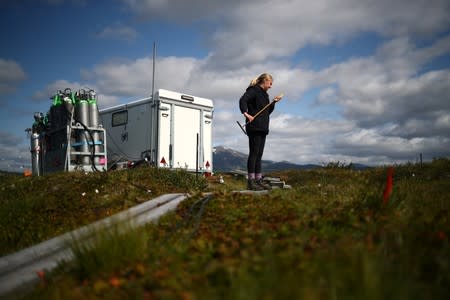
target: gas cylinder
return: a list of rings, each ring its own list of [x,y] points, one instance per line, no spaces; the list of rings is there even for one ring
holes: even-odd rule
[[[99,133],[96,129],[98,128],[99,124],[99,117],[97,103],[97,99],[95,91],[91,89],[88,93],[89,99],[88,97],[89,115],[89,126],[93,128],[92,135],[93,136],[94,148],[95,153],[97,154],[101,151],[101,147],[99,137]],[[95,155],[94,161],[95,165],[99,165],[99,156]]]
[[[77,121],[86,129],[89,125],[89,113],[88,100],[88,96],[85,90],[82,89],[77,92],[76,96],[75,111],[75,117]],[[89,132],[85,129],[79,131],[77,138],[77,142],[80,146],[80,151],[84,153],[79,156],[79,163],[86,165],[90,164],[89,144]]]
[[[42,175],[41,174],[41,151],[40,134],[34,131],[31,135],[30,140],[31,154],[32,170],[32,174],[38,176]]]
[[[69,87],[64,90],[63,101],[63,105],[64,109],[63,116],[63,126],[66,126],[70,124],[72,115],[74,112],[73,113],[75,98],[74,100],[74,95]]]

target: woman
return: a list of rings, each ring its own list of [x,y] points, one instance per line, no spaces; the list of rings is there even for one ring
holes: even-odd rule
[[[240,111],[246,117],[246,130],[249,140],[249,152],[247,164],[248,180],[248,189],[253,190],[261,190],[271,187],[264,184],[262,180],[262,175],[261,162],[265,144],[266,137],[269,132],[269,115],[274,111],[274,103],[280,101],[282,96],[275,97],[273,104],[268,107],[256,117],[253,117],[266,106],[270,103],[269,96],[267,92],[272,86],[273,80],[272,76],[268,73],[264,73],[252,80],[246,91],[239,100]]]

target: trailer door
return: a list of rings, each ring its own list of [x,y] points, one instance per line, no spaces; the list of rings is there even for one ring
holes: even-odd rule
[[[198,109],[175,105],[173,109],[173,142],[172,146],[173,154],[173,167],[178,168],[184,168],[192,171],[196,169],[197,149],[197,137],[199,138],[198,143],[201,144],[200,135],[200,110]]]
[[[212,172],[213,167],[212,164],[213,164],[212,157],[212,120],[213,116],[212,111],[203,111],[203,122],[202,126],[203,132],[202,137],[203,141],[201,145],[202,145],[203,153],[203,161],[199,162],[204,166],[205,170],[205,172]]]
[[[158,152],[158,158],[160,166],[165,167],[172,167],[172,147],[171,136],[172,136],[171,132],[172,124],[171,126],[172,118],[172,105],[166,103],[162,103],[160,107],[159,114],[159,132],[157,133],[159,140],[158,145],[159,143]]]

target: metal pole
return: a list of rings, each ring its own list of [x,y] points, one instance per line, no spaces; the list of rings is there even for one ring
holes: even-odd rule
[[[198,173],[199,157],[199,135],[197,132],[196,139],[196,178],[198,178]]]
[[[152,88],[151,92],[152,102],[151,109],[152,107],[151,114],[151,130],[150,128],[151,135],[150,140],[151,144],[150,149],[152,149],[153,155],[150,160],[155,162],[154,163],[157,168],[159,166],[158,157],[159,156],[157,143],[158,139],[158,121],[159,115],[158,106],[156,102],[154,89],[155,87],[155,71],[156,65],[155,67],[156,59],[156,42],[154,42],[153,45],[152,71]]]
[[[156,44],[154,41],[153,48],[153,62],[152,79],[152,101],[154,105],[154,97],[153,99],[154,93],[155,77],[155,64],[156,48]]]

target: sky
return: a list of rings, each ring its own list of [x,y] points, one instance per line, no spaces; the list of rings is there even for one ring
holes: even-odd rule
[[[31,166],[30,142],[25,129],[32,126],[34,112],[48,112],[52,97],[58,90],[88,88],[97,91],[99,108],[103,108],[151,96],[153,79],[156,89],[162,88],[214,100],[213,146],[222,146],[244,153],[248,153],[248,140],[236,123],[243,120],[238,107],[239,99],[252,79],[267,71],[274,77],[273,87],[269,91],[271,98],[282,92],[285,96],[272,113],[263,159],[303,164],[358,163],[375,166],[417,162],[421,154],[425,162],[440,157],[450,157],[450,1],[445,0],[213,0],[0,0],[0,170],[20,171]],[[153,45],[156,45],[155,78],[152,77],[153,59]]]

